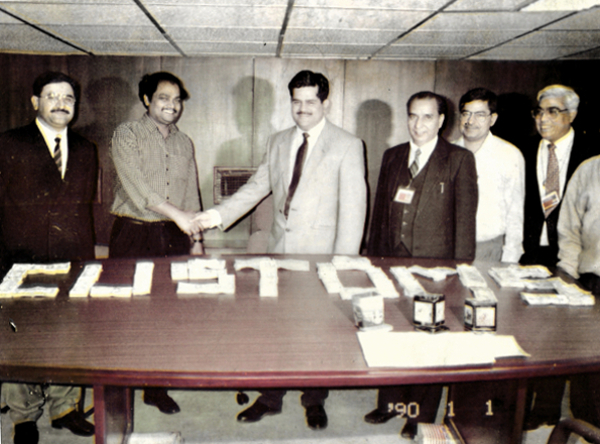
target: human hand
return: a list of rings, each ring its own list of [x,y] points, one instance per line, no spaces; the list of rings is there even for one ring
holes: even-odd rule
[[[214,225],[213,219],[211,215],[208,211],[203,211],[205,212],[200,212],[196,213],[195,218],[192,220],[200,226],[202,230],[213,228],[215,224]]]

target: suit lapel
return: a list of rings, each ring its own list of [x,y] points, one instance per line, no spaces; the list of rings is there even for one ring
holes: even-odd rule
[[[447,164],[448,150],[442,138],[440,137],[437,142],[436,146],[429,159],[426,171],[426,175],[418,206],[422,208],[427,205],[429,198],[439,191],[436,189],[447,175],[443,174]]]
[[[291,159],[291,145],[293,141],[293,136],[295,132],[295,127],[292,127],[285,136],[280,139],[281,140],[277,149],[279,156],[279,161],[278,170],[282,177],[281,184],[283,190],[286,195],[287,193],[287,188],[291,180],[291,173],[290,169]]]
[[[316,144],[311,151],[309,156],[306,160],[302,172],[302,180],[306,183],[311,176],[318,173],[317,172],[318,167],[327,151],[331,145],[329,141],[330,136],[329,123],[327,120],[325,125],[318,139]]]

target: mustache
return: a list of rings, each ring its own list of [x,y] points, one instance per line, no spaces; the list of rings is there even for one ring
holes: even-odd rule
[[[66,114],[70,114],[70,111],[68,109],[62,108],[59,108],[51,110],[51,113],[56,113],[61,112]]]

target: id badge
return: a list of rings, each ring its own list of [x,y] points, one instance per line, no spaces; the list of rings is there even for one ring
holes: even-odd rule
[[[406,204],[411,204],[415,191],[414,189],[399,187],[394,198],[394,201],[399,203]]]
[[[560,200],[558,195],[556,191],[553,191],[553,192],[547,195],[545,195],[542,201],[542,205],[545,212],[555,207],[559,204]]]

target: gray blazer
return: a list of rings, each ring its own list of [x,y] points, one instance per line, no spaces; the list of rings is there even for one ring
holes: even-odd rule
[[[365,224],[367,200],[364,152],[361,140],[326,120],[325,127],[305,163],[300,181],[293,198],[287,220],[283,213],[291,179],[290,162],[290,150],[295,127],[276,133],[269,138],[265,155],[255,174],[230,198],[215,208],[221,216],[223,228],[227,228],[252,209],[269,194],[273,193],[273,220],[268,243],[268,253],[307,254],[359,254]]]

